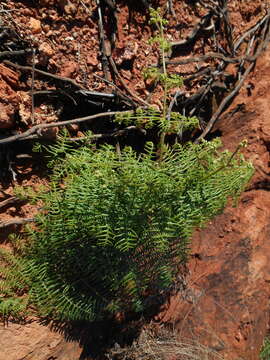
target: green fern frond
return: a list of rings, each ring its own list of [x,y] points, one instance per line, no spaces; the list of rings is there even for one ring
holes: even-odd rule
[[[218,153],[219,141],[209,143],[177,145],[172,149],[165,147],[163,161],[157,161],[153,144],[147,143],[145,152],[139,156],[130,148],[125,148],[119,157],[112,146],[104,146],[98,152],[86,147],[69,151],[55,169],[57,176],[52,175],[53,182],[51,190],[42,194],[45,212],[38,215],[36,223],[40,230],[29,233],[32,245],[26,254],[23,276],[31,280],[29,294],[31,300],[43,315],[64,319],[85,319],[89,320],[102,319],[110,312],[141,309],[147,302],[145,295],[150,291],[156,293],[170,287],[177,271],[177,265],[186,258],[189,239],[195,227],[202,225],[225,206],[228,196],[237,196],[254,171],[251,166],[235,153],[234,157],[228,152]]]

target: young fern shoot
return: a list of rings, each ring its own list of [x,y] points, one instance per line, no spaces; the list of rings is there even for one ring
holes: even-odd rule
[[[169,90],[183,86],[183,78],[175,74],[169,74],[166,67],[166,52],[167,54],[172,46],[165,36],[165,26],[167,25],[168,21],[161,16],[160,8],[156,10],[150,7],[150,24],[154,24],[157,29],[157,35],[150,39],[150,44],[157,44],[160,51],[160,56],[161,68],[155,67],[150,67],[144,70],[144,75],[145,79],[151,79],[162,86],[162,110],[157,110],[154,106],[148,108],[138,109],[133,113],[122,115],[115,118],[117,122],[129,125],[135,122],[135,125],[139,127],[151,128],[157,126],[159,130],[159,142],[158,146],[159,150],[159,159],[162,159],[162,154],[165,148],[165,138],[167,134],[177,134],[181,131],[189,130],[198,126],[198,119],[195,117],[186,117],[176,112],[168,112],[168,100]]]

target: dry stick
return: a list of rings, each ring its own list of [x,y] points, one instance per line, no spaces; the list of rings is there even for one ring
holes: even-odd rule
[[[66,140],[71,142],[82,141],[91,142],[97,140],[111,137],[115,137],[122,136],[129,132],[129,131],[136,130],[140,132],[144,135],[147,133],[145,129],[139,128],[133,125],[110,133],[104,133],[89,135],[91,136],[75,137],[67,138]],[[22,141],[26,140],[30,140],[37,139],[41,140],[43,138],[37,135],[30,135],[22,139],[17,139]],[[0,204],[0,209],[1,207],[1,202]]]
[[[229,18],[227,4],[227,0],[224,1],[224,6],[221,10],[221,16],[219,17],[223,17],[224,21],[224,26],[225,34],[229,47],[231,54],[234,55],[234,50],[235,52],[233,41],[232,31],[232,27],[230,23]]]
[[[84,141],[89,139],[90,141],[92,140],[96,140],[111,137],[116,137],[124,135],[128,132],[134,130],[136,130],[140,132],[144,135],[146,135],[146,130],[144,129],[139,128],[133,125],[110,133],[96,134],[94,134],[88,137],[81,137],[67,138],[67,141]],[[1,207],[1,202],[0,205]]]
[[[218,53],[207,53],[207,54],[197,57],[188,58],[180,60],[172,60],[166,61],[167,66],[168,65],[182,65],[194,62],[202,62],[210,59],[214,59],[216,58],[222,60],[226,63],[238,63],[242,61],[246,61],[250,62],[254,61],[254,60],[253,56],[245,56],[231,57],[227,57],[222,54]]]
[[[0,140],[0,144],[5,144],[19,140],[25,140],[31,137],[29,136],[45,128],[58,127],[88,121],[103,117],[113,116],[114,115],[121,114],[130,113],[130,109],[126,111],[121,111],[109,112],[101,113],[84,117],[64,121],[49,123],[36,125],[31,128],[23,133],[11,136]]]
[[[191,32],[187,37],[185,40],[176,41],[171,43],[172,47],[184,46],[188,45],[193,42],[194,42],[200,30],[204,27],[207,22],[212,16],[213,15],[211,11],[209,13],[204,16],[203,17],[194,27]]]
[[[65,91],[61,89],[56,89],[58,90],[36,90],[32,92],[31,91],[31,95],[35,96],[44,95],[52,95],[52,96],[60,94],[61,95],[65,96],[72,101],[72,102],[76,107],[77,105],[77,103],[75,99],[69,94]],[[75,93],[80,93],[80,90],[77,92]]]
[[[176,14],[173,6],[173,2],[172,0],[168,0],[168,6],[167,4],[170,15],[171,13],[176,19]]]
[[[139,102],[144,105],[148,107],[150,106],[150,104],[144,100],[142,99],[136,94],[128,88],[128,87],[122,78],[116,66],[114,61],[110,55],[108,58],[111,66],[118,79],[122,85],[129,94],[130,95]]]
[[[105,34],[104,31],[102,15],[101,9],[100,0],[96,0],[98,11],[98,18],[99,16],[98,22],[99,34],[100,40],[100,44],[102,56],[102,65],[104,74],[106,79],[109,80],[110,74],[108,60],[108,56],[110,56],[110,49],[108,49],[108,46],[106,46]]]
[[[85,90],[86,90],[83,86],[79,85],[76,81],[66,77],[63,77],[40,70],[35,68],[34,71],[36,73],[42,75],[46,77],[55,79],[56,80],[68,83],[80,89]],[[7,60],[4,60],[3,63],[19,70],[28,72],[32,72],[32,67],[30,66],[21,66],[23,65],[16,64]]]
[[[177,91],[176,92],[169,105],[167,113],[167,120],[170,121],[171,117],[171,115],[172,109],[178,97],[183,94],[183,92]]]
[[[32,58],[32,63],[31,80],[31,121],[33,125],[35,122],[35,112],[34,97],[33,92],[34,92],[35,70],[35,49],[33,49]]]
[[[12,204],[13,204],[17,202],[21,200],[20,199],[16,197],[12,196],[13,197],[10,197],[0,202],[0,209]]]
[[[202,70],[198,71],[195,73],[183,79],[184,84],[188,83],[193,80],[199,77],[204,75],[208,75],[212,73],[210,72],[213,71],[210,67],[208,67]]]
[[[235,52],[239,47],[241,44],[245,39],[247,37],[253,33],[256,32],[259,27],[265,22],[270,19],[270,9],[267,14],[260,20],[250,29],[241,36],[235,44],[234,47]]]
[[[6,51],[0,52],[0,59],[4,57],[12,57],[25,55],[32,52],[32,50],[30,49],[26,49],[24,50],[10,51]]]
[[[218,118],[221,114],[224,109],[231,99],[233,99],[240,89],[242,87],[243,83],[252,69],[254,65],[254,63],[260,54],[265,50],[270,39],[270,32],[269,25],[270,27],[269,21],[267,21],[263,30],[263,40],[256,52],[253,56],[249,56],[248,58],[253,60],[253,61],[248,67],[245,71],[241,78],[239,80],[236,86],[227,97],[224,98],[220,104],[217,110],[211,118],[208,124],[201,135],[196,139],[194,143],[198,143],[210,132]]]
[[[124,100],[131,102],[131,103],[133,107],[137,107],[137,105],[133,100],[133,99],[129,97],[114,83],[97,75],[98,74],[93,74],[93,76],[103,81],[112,86],[119,92],[117,95],[119,96],[120,93],[120,95]]]
[[[234,89],[228,96],[223,99],[218,109],[211,118],[208,124],[201,135],[196,139],[194,143],[196,144],[200,142],[211,130],[213,126],[224,109],[225,107],[233,97],[237,94],[241,87],[242,87],[243,83],[252,69],[255,63],[251,63],[241,78]]]
[[[33,222],[35,221],[34,218],[16,218],[18,219],[14,219],[6,222],[0,222],[0,229],[3,228],[14,225],[22,225],[29,222]]]

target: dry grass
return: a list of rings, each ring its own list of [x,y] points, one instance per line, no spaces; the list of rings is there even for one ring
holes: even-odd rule
[[[168,331],[153,335],[153,334],[147,331],[143,330],[138,340],[129,347],[123,348],[117,345],[107,355],[109,359],[126,360],[225,360],[222,356],[212,349],[192,340],[179,341],[173,333]]]

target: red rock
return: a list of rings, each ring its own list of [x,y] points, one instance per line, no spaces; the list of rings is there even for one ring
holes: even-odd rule
[[[42,42],[44,43],[41,43],[39,47],[39,51],[46,56],[49,57],[53,56],[54,52],[54,51],[50,45],[50,44],[46,42]]]
[[[41,24],[40,20],[36,19],[32,17],[29,19],[28,26],[32,32],[32,33],[36,34],[41,32],[42,28],[41,30]]]
[[[66,62],[62,67],[60,74],[61,76],[71,78],[74,73],[78,70],[78,64],[74,61],[68,61],[70,62]]]
[[[1,78],[13,88],[17,88],[18,86],[19,79],[19,75],[14,71],[7,67],[1,64],[0,65],[0,74]]]
[[[1,101],[0,104],[0,115],[1,113],[0,120],[0,129],[8,129],[13,127],[14,125],[14,113],[13,108],[11,105],[3,104]]]
[[[52,127],[48,128],[45,128],[41,130],[41,133],[42,137],[49,139],[54,139],[56,138],[58,133],[59,133],[59,128],[57,127]]]
[[[15,324],[10,322],[7,327],[1,326],[0,329],[0,345],[1,349],[0,356],[0,360],[16,360],[20,359],[33,360],[45,360],[49,359],[66,360],[72,360],[79,359],[82,351],[80,348],[78,343],[74,342],[69,342],[64,339],[64,336],[59,333],[53,332],[48,328],[36,322],[24,325]]]
[[[15,90],[13,89],[18,87],[18,74],[0,63],[0,115],[1,113],[0,120],[0,129],[8,129],[13,127],[15,119],[14,118],[15,113],[18,111],[19,99]]]
[[[98,65],[99,62],[97,58],[96,54],[89,54],[87,55],[87,59],[86,61],[88,65],[93,66],[94,66],[94,67]]]

